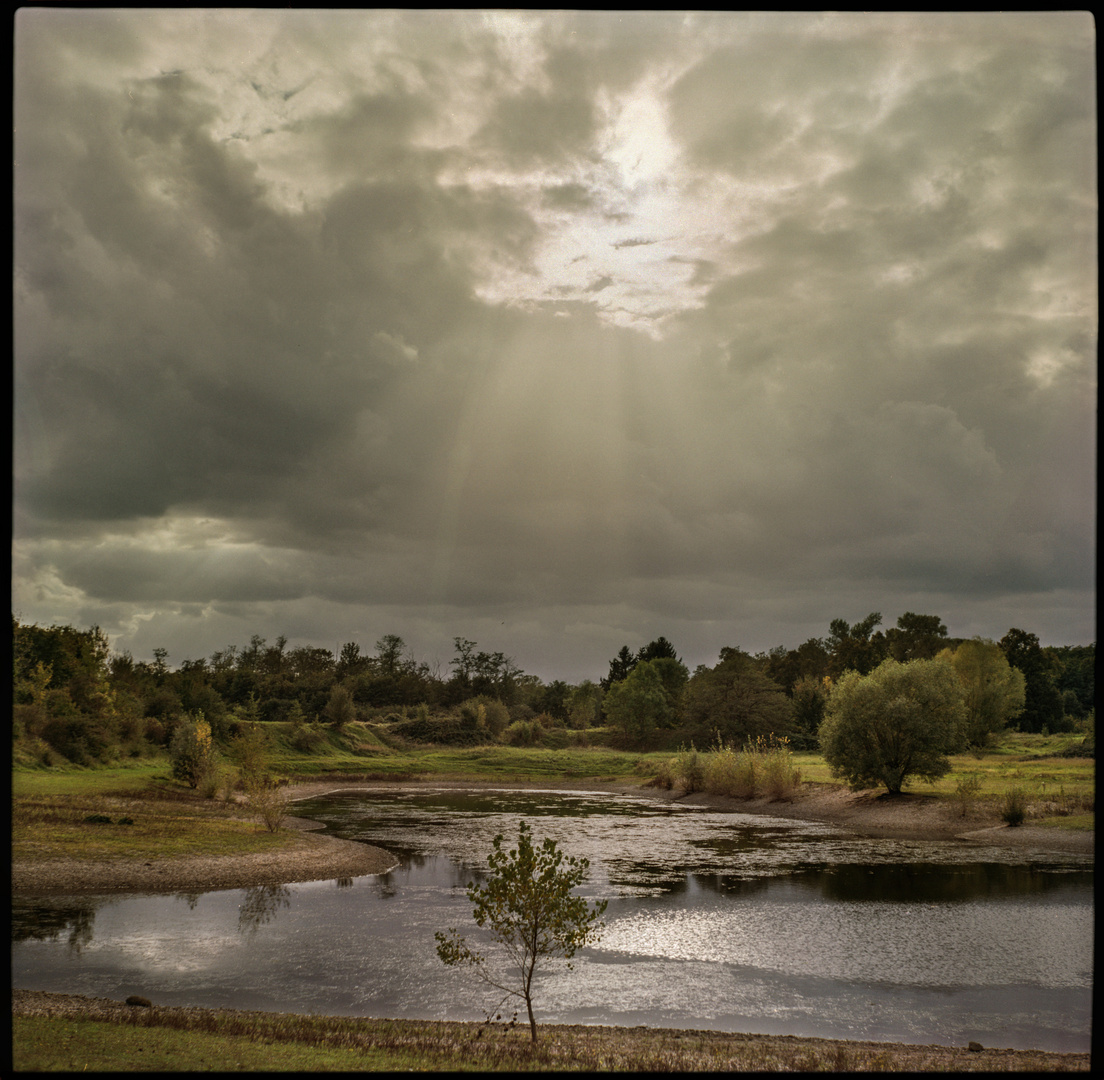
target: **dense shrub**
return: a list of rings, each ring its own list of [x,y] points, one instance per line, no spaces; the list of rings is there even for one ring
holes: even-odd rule
[[[705,763],[701,754],[691,746],[691,749],[682,751],[676,757],[676,773],[679,779],[679,784],[686,793],[693,793],[705,789]]]
[[[484,731],[493,738],[501,736],[511,722],[510,710],[498,699],[481,694],[460,704],[460,716],[472,727]]]
[[[215,767],[216,753],[209,723],[200,715],[194,718],[184,718],[176,727],[170,745],[170,757],[173,777],[195,789]]]
[[[955,795],[960,811],[960,816],[967,817],[971,807],[978,797],[981,789],[981,778],[976,774],[968,774],[959,778],[956,784]]]
[[[466,723],[459,716],[449,715],[439,716],[419,715],[393,725],[392,730],[404,738],[421,743],[432,743],[456,746],[469,746],[485,744],[491,739],[485,728],[481,730]]]
[[[535,717],[531,720],[521,720],[511,723],[504,731],[502,739],[507,745],[516,746],[533,746],[542,744],[544,733],[544,729]]]
[[[325,730],[317,722],[311,723],[302,722],[297,725],[293,725],[290,738],[291,746],[296,750],[303,753],[309,753],[313,752],[323,745],[326,740]]]
[[[69,715],[52,716],[47,719],[41,730],[41,738],[58,753],[75,764],[86,765],[100,758],[106,747],[106,743],[102,732],[96,730],[95,724],[86,717],[74,713]]]

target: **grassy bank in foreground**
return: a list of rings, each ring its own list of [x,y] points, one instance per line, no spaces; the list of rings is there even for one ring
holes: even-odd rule
[[[20,1071],[380,1071],[385,1070],[538,1071],[1089,1071],[1089,1055],[903,1045],[658,1029],[544,1025],[535,1048],[524,1031],[502,1025],[360,1019],[180,1008],[132,1008],[124,1020],[103,1020],[93,1006],[85,1017],[14,1016],[13,1066]]]

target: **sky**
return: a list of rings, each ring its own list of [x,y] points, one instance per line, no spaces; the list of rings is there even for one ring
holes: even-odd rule
[[[619,647],[667,637],[689,667],[716,662],[721,647],[789,648],[878,610],[889,627],[906,611],[941,616],[952,636],[999,638],[1015,626],[1056,645],[1095,641],[1097,250],[1095,27],[1090,13],[860,14],[23,8],[15,17],[13,611],[23,622],[102,627],[114,648],[145,660],[164,647],[171,667],[258,636],[333,649],[355,640],[367,654],[386,633],[445,674],[459,636],[547,681],[602,678]]]

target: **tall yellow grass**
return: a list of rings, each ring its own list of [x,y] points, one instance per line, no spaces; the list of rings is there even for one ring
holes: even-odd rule
[[[670,789],[676,787],[685,792],[704,791],[736,798],[765,797],[778,800],[792,798],[802,780],[786,738],[777,738],[773,735],[749,739],[741,749],[718,739],[710,751],[684,750],[661,765],[656,782]]]

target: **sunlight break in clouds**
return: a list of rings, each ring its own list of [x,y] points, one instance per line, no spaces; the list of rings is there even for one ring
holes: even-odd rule
[[[447,659],[459,634],[545,678],[599,678],[617,649],[667,635],[692,668],[731,644],[754,650],[823,635],[833,617],[938,613],[953,635],[999,637],[1016,625],[1055,645],[1094,638],[1096,283],[1095,27],[1088,13],[862,14],[28,8],[15,18],[15,412],[13,608],[25,621],[102,625],[116,647],[146,658],[163,646],[176,663],[258,635],[331,648],[399,633],[418,656]]]

